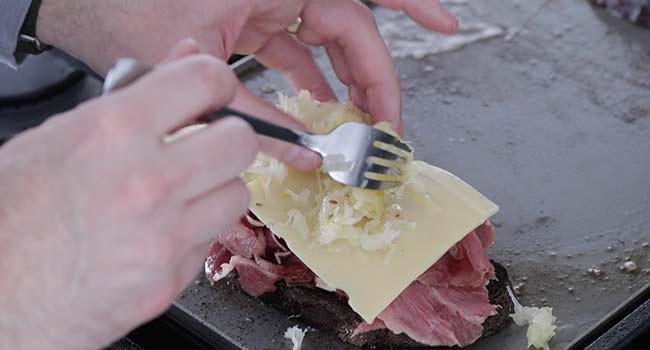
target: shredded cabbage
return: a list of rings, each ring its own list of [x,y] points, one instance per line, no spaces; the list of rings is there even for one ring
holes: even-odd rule
[[[319,187],[315,194],[305,189],[299,192],[286,188],[280,193],[271,193],[271,183],[275,181],[281,184],[287,176],[287,168],[281,162],[261,154],[251,167],[244,174],[244,180],[249,181],[261,178],[265,197],[270,198],[281,196],[291,199],[296,205],[288,212],[286,225],[290,225],[305,239],[310,239],[319,244],[331,244],[338,241],[345,241],[358,250],[361,256],[365,252],[384,251],[384,263],[388,263],[395,252],[393,243],[401,234],[415,229],[415,223],[402,218],[402,209],[393,202],[402,196],[404,190],[400,187],[386,191],[364,190],[343,185],[330,179],[323,171],[344,170],[350,166],[342,156],[331,156],[323,159],[323,167],[316,173]],[[345,121],[369,122],[369,118],[351,104],[327,103],[320,103],[312,99],[308,92],[302,90],[296,97],[288,98],[283,95],[279,96],[279,108],[285,112],[294,116],[305,124],[309,130],[318,133],[326,133]],[[379,123],[377,127],[387,132],[395,134],[388,123]]]
[[[274,158],[260,154],[249,168],[244,173],[242,177],[244,181],[249,182],[256,178],[264,178],[263,187],[264,193],[266,198],[270,198],[274,195],[271,192],[271,182],[276,181],[279,183],[283,183],[287,175],[287,168],[283,163]]]
[[[300,193],[296,193],[294,192],[290,189],[287,188],[283,191],[295,202],[307,204],[311,193],[312,192],[308,189],[303,189]]]
[[[387,265],[388,263],[389,265],[393,257],[397,250],[397,246],[393,244],[391,244],[388,249],[385,255],[384,254],[383,264]]]
[[[269,177],[282,183],[286,177],[287,172],[286,166],[281,162],[274,158],[262,155],[259,155],[256,159],[252,165],[246,170],[247,174],[261,176],[265,177]]]
[[[295,117],[305,124],[310,131],[317,133],[327,133],[333,130],[337,126],[346,121],[353,121],[365,123],[370,123],[369,117],[359,112],[357,108],[350,103],[343,104],[337,103],[321,103],[313,99],[308,91],[302,90],[295,96],[290,98],[278,92],[279,102],[278,107],[284,112]]]
[[[293,345],[292,350],[300,350],[301,348],[302,342],[306,333],[309,329],[302,329],[298,326],[293,326],[291,327],[290,327],[285,331],[284,338],[291,340],[291,341]]]
[[[552,308],[548,307],[536,308],[538,307],[525,307],[520,304],[515,297],[510,287],[506,287],[513,302],[515,313],[510,315],[511,317],[518,326],[528,325],[527,335],[528,347],[533,347],[546,350],[550,350],[549,343],[551,339],[555,334],[556,324],[556,317],[552,315]]]
[[[306,219],[305,215],[299,210],[294,208],[294,209],[289,210],[287,214],[290,220],[286,224],[292,226],[300,235],[302,239],[307,239],[310,231]]]
[[[396,205],[388,205],[391,201],[392,197],[390,192],[366,190],[341,185],[325,177],[323,181],[327,190],[322,200],[318,217],[318,224],[319,228],[317,240],[321,243],[328,244],[338,240],[345,240],[353,246],[358,247],[365,251],[375,251],[388,249],[396,238],[404,231],[412,231],[415,227],[415,223],[401,219],[401,208]]]

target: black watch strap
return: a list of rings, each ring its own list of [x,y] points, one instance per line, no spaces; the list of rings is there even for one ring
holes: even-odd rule
[[[49,46],[42,43],[36,36],[36,26],[38,15],[41,5],[41,0],[32,0],[31,4],[29,8],[22,26],[20,32],[16,49],[19,52],[31,54],[38,54],[50,48]]]

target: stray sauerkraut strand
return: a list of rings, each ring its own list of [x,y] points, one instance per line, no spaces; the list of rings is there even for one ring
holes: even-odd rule
[[[509,315],[518,326],[523,326],[528,325],[527,336],[528,348],[532,347],[539,349],[550,350],[549,343],[551,339],[555,334],[556,326],[556,317],[552,315],[552,308],[548,307],[536,308],[538,307],[525,307],[520,304],[515,297],[509,285],[507,289],[514,305],[514,313]]]
[[[302,329],[298,326],[292,326],[285,331],[284,338],[291,340],[293,346],[291,350],[301,350],[301,346],[305,335],[308,329]]]

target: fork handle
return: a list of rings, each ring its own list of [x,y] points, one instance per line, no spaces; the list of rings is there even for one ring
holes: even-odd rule
[[[283,127],[276,124],[264,121],[246,113],[227,107],[225,107],[215,112],[206,114],[199,118],[200,122],[211,123],[225,117],[233,115],[241,118],[247,122],[252,126],[256,133],[295,144],[306,147],[305,141],[309,139],[309,134]],[[102,94],[106,94],[129,84],[151,71],[153,67],[134,59],[125,58],[117,60],[107,75]]]
[[[200,120],[210,123],[228,116],[236,116],[244,120],[250,124],[256,133],[305,147],[306,146],[302,141],[306,135],[301,132],[277,125],[277,124],[265,121],[241,111],[227,107],[223,107],[218,111],[206,114],[201,117]]]

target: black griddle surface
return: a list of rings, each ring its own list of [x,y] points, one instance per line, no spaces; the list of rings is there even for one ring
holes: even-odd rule
[[[650,269],[650,248],[642,246],[650,237],[650,32],[592,9],[586,2],[501,0],[492,2],[469,2],[466,6],[484,21],[507,29],[505,35],[451,52],[419,58],[395,57],[402,81],[406,138],[415,144],[417,157],[456,173],[502,207],[493,220],[496,227],[496,243],[489,256],[507,266],[514,283],[523,283],[521,300],[527,305],[552,305],[559,321],[553,348],[563,348],[650,280],[650,273],[622,273],[618,267],[627,257],[638,264],[639,270]],[[287,327],[298,323],[293,319],[225,285],[210,286],[202,277],[199,284],[191,285],[177,302],[194,318],[213,328],[243,349],[290,349],[290,344],[282,336]],[[278,73],[259,71],[244,76],[247,85],[256,93],[274,101],[273,89],[289,93],[289,87]],[[525,349],[525,329],[511,326],[498,335],[479,341],[472,349]],[[303,349],[348,349],[332,336],[313,330],[306,336]],[[403,21],[393,11],[377,9],[378,22],[389,20],[397,26]],[[601,267],[605,275],[595,278],[586,272],[593,264]],[[333,82],[333,75],[320,50],[317,58]],[[346,93],[339,85],[336,92],[343,98]],[[386,40],[404,40],[390,35]]]
[[[0,66],[0,144],[17,134],[40,124],[51,116],[68,111],[80,103],[98,95],[101,89],[101,82],[93,75],[77,66],[74,60],[59,51],[53,50],[38,56],[30,56],[17,70],[4,66]]]

